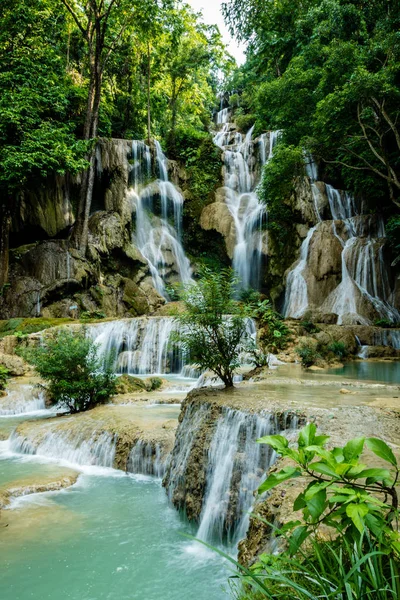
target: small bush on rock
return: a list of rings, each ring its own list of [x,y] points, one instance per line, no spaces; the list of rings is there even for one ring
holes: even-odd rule
[[[39,347],[20,350],[23,357],[34,365],[38,373],[48,384],[48,392],[53,404],[59,404],[64,406],[72,413],[82,412],[95,407],[96,405],[106,403],[115,392],[115,376],[111,369],[112,357],[108,357],[105,361],[101,361],[98,356],[98,349],[93,340],[87,338],[84,331],[73,332],[62,328],[51,338],[47,338]]]
[[[304,341],[301,345],[294,350],[299,356],[301,360],[301,364],[304,368],[308,368],[315,365],[318,361],[322,359],[322,357],[315,344],[308,343]]]
[[[348,354],[348,352],[346,344],[342,342],[338,341],[334,341],[329,345],[327,347],[327,351],[332,353],[333,354],[337,357],[341,359],[345,358]]]
[[[0,390],[4,390],[6,386],[9,375],[9,373],[8,369],[1,365],[0,366]]]

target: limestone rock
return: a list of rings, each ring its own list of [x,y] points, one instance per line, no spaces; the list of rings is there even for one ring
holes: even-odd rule
[[[21,376],[26,374],[30,369],[29,365],[21,358],[19,356],[15,355],[0,353],[0,365],[6,368],[12,376]]]

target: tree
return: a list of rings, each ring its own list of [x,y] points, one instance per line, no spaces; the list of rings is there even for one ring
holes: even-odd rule
[[[227,388],[233,387],[234,372],[240,365],[240,354],[248,340],[246,314],[242,306],[233,299],[238,282],[231,269],[224,269],[218,272],[214,272],[207,268],[203,268],[200,280],[185,287],[181,295],[186,311],[176,317],[181,325],[180,332],[177,340],[189,358],[191,362],[203,370],[210,370],[218,376]]]
[[[54,405],[60,404],[66,407],[70,413],[82,412],[93,408],[97,405],[106,403],[115,392],[115,376],[111,369],[111,356],[102,361],[98,357],[98,349],[95,343],[85,335],[85,331],[73,332],[67,329],[61,329],[51,338],[46,338],[43,344],[35,348],[22,351],[23,356],[34,365],[38,373],[48,384],[48,390],[51,400]]]
[[[73,174],[84,168],[86,164],[84,158],[85,144],[77,140],[74,134],[74,120],[70,113],[70,107],[78,87],[65,71],[64,46],[66,36],[65,21],[55,17],[55,7],[52,0],[38,0],[34,3],[24,0],[4,0],[1,5],[0,16],[0,215],[0,288],[7,282],[9,234],[12,219],[18,205],[20,192],[29,184],[40,182],[50,174],[62,174],[68,171]]]

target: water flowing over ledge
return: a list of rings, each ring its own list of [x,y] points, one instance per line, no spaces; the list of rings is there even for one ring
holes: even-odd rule
[[[325,314],[337,315],[337,324],[368,324],[378,319],[385,319],[392,323],[400,322],[400,313],[393,305],[394,301],[392,285],[387,263],[384,258],[385,232],[383,222],[380,216],[368,214],[362,203],[358,203],[349,193],[334,188],[330,185],[316,181],[317,169],[308,163],[306,167],[310,181],[315,213],[315,225],[310,228],[301,246],[299,260],[287,275],[285,297],[283,311],[285,317],[302,318],[309,309]],[[333,266],[333,258],[320,258],[323,251],[322,245],[330,245],[332,255],[340,253],[341,271],[338,275],[339,281],[334,283],[332,267],[320,266],[323,259]],[[330,283],[326,281],[329,274]],[[326,203],[322,211],[319,209]]]
[[[254,502],[254,493],[266,471],[274,464],[277,455],[267,447],[257,444],[256,440],[263,435],[275,434],[287,429],[296,429],[298,425],[298,414],[287,412],[253,414],[207,401],[207,397],[192,392],[185,401],[176,437],[175,445],[164,481],[170,499],[177,508],[185,513],[188,518],[199,523],[197,537],[207,542],[220,544],[227,543],[233,548],[246,535],[249,519],[249,512]]]
[[[190,365],[190,359],[174,341],[174,335],[182,329],[181,323],[172,317],[145,317],[139,318],[111,321],[86,327],[88,334],[99,347],[99,355],[104,358],[111,352],[115,353],[114,371],[118,373],[126,373],[132,375],[142,375],[149,374],[156,375],[178,374],[184,378],[197,378],[202,374]],[[251,319],[246,319],[247,335],[255,339],[256,332],[255,322]],[[242,353],[242,362],[246,361],[246,354]]]

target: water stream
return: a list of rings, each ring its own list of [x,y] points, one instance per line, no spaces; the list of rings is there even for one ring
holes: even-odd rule
[[[266,215],[265,205],[259,200],[256,189],[261,177],[262,167],[272,154],[272,150],[277,138],[277,132],[262,135],[258,140],[253,140],[253,127],[249,130],[244,138],[236,129],[234,123],[230,122],[231,112],[226,108],[217,113],[217,126],[221,128],[214,137],[214,143],[223,150],[225,202],[234,221],[236,236],[233,258],[233,267],[239,277],[241,287],[245,289],[249,287],[260,289],[260,282],[263,244],[264,238],[262,228]]]
[[[135,227],[134,242],[147,262],[152,276],[154,286],[161,295],[168,299],[168,291],[166,286],[176,281],[184,283],[190,282],[192,273],[190,263],[185,253],[181,242],[183,197],[174,184],[168,179],[168,163],[159,143],[155,141],[155,150],[152,154],[151,148],[141,141],[133,140],[132,147],[131,187],[128,194],[131,200],[135,218]]]

